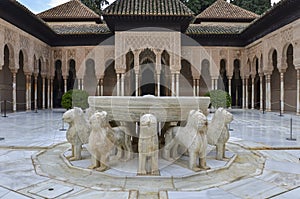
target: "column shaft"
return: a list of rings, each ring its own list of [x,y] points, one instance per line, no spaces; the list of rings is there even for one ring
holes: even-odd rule
[[[297,113],[299,116],[300,112],[300,69],[297,69]]]
[[[138,96],[139,96],[139,75],[140,74],[136,73],[135,78],[135,95]]]
[[[28,78],[31,76],[27,75],[26,76],[26,109],[28,112],[29,108],[30,101],[29,97],[30,93],[29,92],[29,83],[30,79]]]
[[[177,75],[176,73],[176,96],[179,96],[179,74],[180,76],[179,72]]]
[[[252,97],[251,102],[251,109],[254,109],[255,105],[255,102],[254,97],[255,99],[254,91],[255,91],[254,87],[254,83],[255,77],[252,77],[252,87],[251,85],[252,89],[252,93],[250,94],[252,94],[251,99]]]
[[[264,105],[263,104],[263,75],[260,75],[260,110],[262,110]]]
[[[280,73],[280,102],[281,112],[285,111],[284,110],[284,73]]]
[[[51,90],[50,91],[51,85],[50,87],[51,82],[50,81],[50,76],[47,80],[47,108],[50,109],[50,100],[51,102],[50,98],[50,94]]]
[[[36,112],[38,108],[37,105],[37,88],[38,78],[36,74],[34,77],[35,82],[34,80],[34,108]]]
[[[172,84],[171,89],[172,87],[172,96],[175,96],[175,79],[174,75],[175,77],[174,73],[172,73],[171,78],[172,83],[171,81]]]
[[[248,80],[248,78],[246,78],[245,81],[245,90],[246,94],[245,92],[246,98],[245,103],[246,101],[245,108],[248,109],[249,104],[249,100],[248,102],[249,98],[248,93],[249,95],[248,91],[249,87]]]
[[[124,73],[121,73],[121,96],[124,96],[125,94],[125,77]]]
[[[160,96],[160,74],[157,74],[157,96]]]
[[[121,74],[117,73],[117,96],[120,96],[120,75]]]
[[[196,96],[196,79],[193,79],[193,95]]]
[[[11,74],[13,75],[13,81],[12,85],[13,89],[13,112],[16,112],[17,110],[17,106],[16,102],[17,104],[16,95],[16,82],[17,84],[16,79],[16,73]]]
[[[51,89],[50,96],[50,108],[53,109],[53,80],[51,77],[50,82]]]
[[[42,109],[45,109],[45,77],[42,77]]]

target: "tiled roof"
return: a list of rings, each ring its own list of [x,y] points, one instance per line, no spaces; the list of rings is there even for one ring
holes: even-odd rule
[[[185,5],[179,0],[117,0],[114,2],[109,6],[105,9],[103,15],[141,15],[162,16],[192,16],[194,13]]]
[[[55,31],[58,34],[106,34],[111,33],[109,29],[106,25],[107,24],[83,24],[79,25],[75,24],[71,24],[69,25],[50,25],[51,29]]]
[[[72,0],[70,1],[58,6],[37,14],[37,16],[45,20],[54,19],[95,19],[99,18],[100,20],[100,16],[93,11],[78,0]]]
[[[206,9],[195,18],[199,20],[203,21],[211,19],[240,20],[253,20],[259,17],[260,16],[252,12],[227,2],[224,0],[218,0]]]
[[[195,24],[191,24],[186,31],[186,34],[238,34],[242,31],[248,26],[246,25],[232,25],[228,26],[224,25],[209,25]]]

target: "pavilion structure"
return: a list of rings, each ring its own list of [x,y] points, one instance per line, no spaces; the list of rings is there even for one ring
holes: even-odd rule
[[[66,3],[36,15],[15,0],[0,0],[0,7],[0,96],[0,101],[8,100],[8,110],[19,111],[37,109],[50,109],[59,107],[62,95],[69,90],[75,88],[85,90],[91,95],[106,96],[116,95],[121,96],[139,96],[149,94],[157,96],[201,96],[210,90],[221,89],[226,90],[232,97],[232,107],[248,109],[258,109],[290,111],[300,114],[300,4],[298,0],[283,0],[272,8],[260,16],[222,0],[218,0],[197,16],[179,0],[117,0],[107,7],[100,16],[77,0],[72,0]]]

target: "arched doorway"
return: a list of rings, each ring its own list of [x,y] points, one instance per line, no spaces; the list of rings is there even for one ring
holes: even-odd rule
[[[125,87],[124,95],[127,96],[135,96],[135,79],[134,62],[134,55],[131,50],[126,55],[126,71],[124,79]]]
[[[200,86],[200,96],[202,96],[204,95],[211,90],[211,81],[210,68],[210,64],[208,60],[206,59],[202,61],[201,68]]]
[[[170,63],[170,57],[169,53],[165,50],[164,50],[161,57],[161,67],[160,84],[160,96],[171,96],[171,80]]]
[[[255,70],[256,74],[255,72],[254,85],[254,108],[256,109],[260,109],[260,85],[259,68],[259,62],[258,58],[255,58],[254,62],[255,66]]]
[[[182,66],[180,72],[181,75],[180,76],[180,96],[193,96],[193,78],[191,68],[191,64],[186,60],[182,60],[181,62]]]
[[[284,100],[285,104],[284,108],[287,112],[288,111],[296,112],[297,102],[297,72],[293,63],[293,46],[290,44],[287,49],[286,52],[286,57],[287,69],[285,73],[284,74]]]
[[[279,71],[277,67],[277,52],[275,49],[272,54],[272,61],[273,71],[271,77],[271,110],[279,110],[280,106],[280,102],[279,104],[280,98],[280,75]]]
[[[2,68],[2,70],[0,70],[0,86],[1,84],[0,90],[0,95],[1,99],[0,100],[3,101],[5,100],[11,103],[6,103],[7,112],[8,111],[12,111],[13,105],[12,107],[12,100],[13,102],[12,95],[12,84],[13,80],[12,78],[12,74],[9,68],[10,62],[10,53],[11,53],[7,45],[5,45],[4,50],[4,64]],[[4,107],[4,103],[1,103],[1,109],[2,111]]]
[[[141,52],[139,58],[141,78],[140,83],[140,94],[141,96],[146,95],[156,95],[156,78],[155,73],[156,75],[155,68],[155,62],[156,58],[155,54],[151,50],[147,48]]]
[[[116,95],[117,92],[116,91],[117,77],[114,66],[115,64],[114,60],[110,60],[106,62],[105,67],[103,82],[103,95],[106,96],[111,96]]]
[[[155,70],[154,68],[155,66],[151,60],[147,59],[142,63],[141,74],[141,96],[146,95],[155,95],[155,89],[156,85],[155,76]]]
[[[38,61],[38,74],[37,89],[37,101],[38,109],[41,109],[42,107],[42,103],[44,99],[43,100],[42,85],[43,87],[41,72],[42,74],[42,62],[40,58]]]
[[[232,100],[232,107],[237,108],[241,108],[242,106],[242,81],[240,73],[240,61],[239,59],[235,59],[234,62],[234,68],[232,82],[231,94]]]
[[[226,62],[223,58],[220,62],[219,78],[218,81],[218,89],[223,90],[227,92],[229,91],[228,88],[228,81],[226,67]]]
[[[61,107],[61,100],[63,95],[64,89],[62,73],[62,64],[61,60],[57,60],[55,63],[55,74],[53,84],[53,106],[54,108],[58,108]]]
[[[19,54],[19,69],[17,74],[16,75],[16,92],[17,99],[16,97],[17,103],[17,110],[21,110],[22,111],[26,110],[26,78],[24,72],[24,55],[22,51],[20,51]]]
[[[86,65],[84,79],[84,90],[86,90],[90,96],[95,96],[97,91],[97,80],[95,70],[95,64],[94,60],[90,59],[89,58],[86,62]]]
[[[67,82],[67,90],[71,90],[78,87],[76,79],[76,67],[75,60],[71,59],[70,61],[69,59],[69,70]]]

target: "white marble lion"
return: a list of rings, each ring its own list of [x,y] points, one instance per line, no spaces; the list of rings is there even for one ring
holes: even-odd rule
[[[210,168],[206,164],[206,159],[207,137],[207,119],[205,115],[199,111],[192,110],[189,114],[187,121],[186,127],[173,127],[168,130],[165,134],[165,145],[163,153],[164,158],[168,160],[172,160],[170,156],[172,152],[172,158],[177,158],[177,150],[179,145],[184,146],[187,150],[189,154],[189,168],[195,171],[205,170]],[[197,160],[199,157],[199,167],[197,164]]]
[[[130,136],[125,134],[119,127],[113,128],[111,127],[107,118],[107,113],[104,111],[101,112],[96,112],[91,116],[90,121],[92,131],[89,138],[89,146],[88,148],[91,154],[92,158],[92,165],[88,167],[91,169],[95,169],[98,171],[106,171],[109,167],[108,163],[110,154],[111,154],[111,150],[116,146],[119,154],[119,150],[124,151],[124,157],[129,158],[132,151],[132,149],[130,140]]]
[[[67,111],[63,114],[63,118],[64,122],[68,123],[69,127],[66,133],[66,137],[68,142],[71,143],[72,147],[72,154],[70,157],[66,157],[71,161],[75,160],[79,160],[81,159],[81,155],[82,145],[88,143],[88,139],[90,134],[90,126],[88,122],[85,118],[84,114],[81,108],[74,107],[74,108]]]
[[[138,174],[141,175],[145,175],[149,173],[152,175],[157,175],[159,174],[158,167],[158,157],[159,147],[158,143],[157,126],[157,120],[155,116],[151,114],[146,114],[140,117],[140,130],[138,146],[139,155],[139,159]],[[147,162],[151,162],[148,167]],[[147,172],[147,168],[149,168],[149,172]],[[149,159],[149,161],[146,160]]]
[[[233,122],[233,115],[229,112],[226,110],[222,108],[218,108],[215,113],[213,117],[211,122],[209,123],[208,128],[207,136],[208,144],[217,146],[216,147],[216,152],[217,150],[216,158],[217,160],[221,160],[225,158],[225,147],[226,143],[229,139],[230,135],[229,134],[228,125],[232,120]]]

